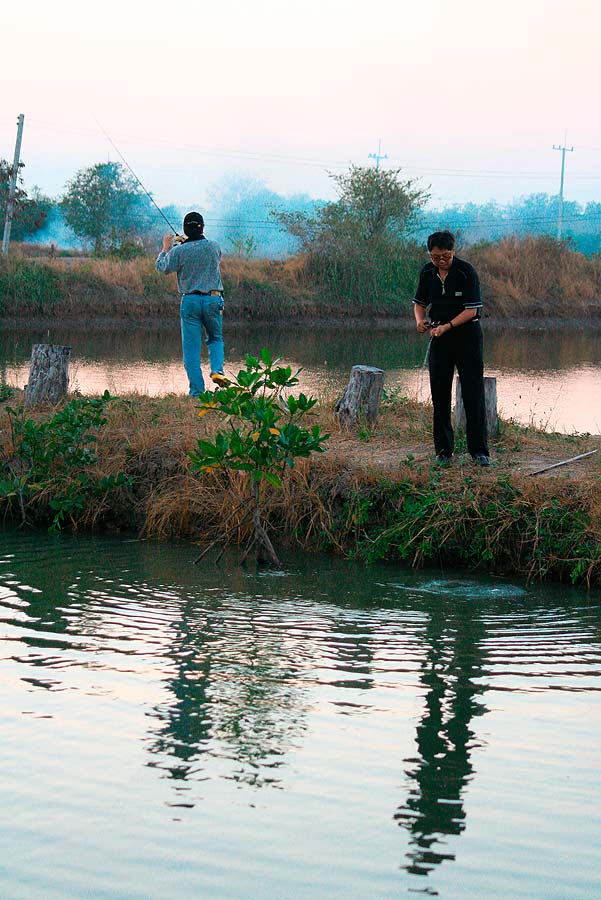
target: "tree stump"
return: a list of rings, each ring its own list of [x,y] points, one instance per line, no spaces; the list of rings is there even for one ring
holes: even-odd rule
[[[492,377],[484,377],[485,400],[487,433],[489,437],[495,436],[498,431],[497,400],[497,393],[496,378]],[[455,378],[456,398],[454,413],[455,423],[456,429],[465,431],[466,425],[466,418],[459,378]]]
[[[351,428],[364,421],[368,424],[373,423],[377,418],[384,381],[384,371],[378,368],[361,365],[357,365],[352,367],[349,383],[340,399],[336,403],[335,412],[340,422],[344,427]]]
[[[59,345],[37,344],[33,346],[30,365],[29,381],[25,388],[25,404],[47,403],[56,404],[66,395],[68,388],[68,370],[71,348]]]

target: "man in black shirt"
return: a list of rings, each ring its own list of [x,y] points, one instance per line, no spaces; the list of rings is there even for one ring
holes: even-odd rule
[[[451,461],[454,448],[454,435],[451,423],[451,395],[454,370],[458,371],[466,416],[466,433],[468,449],[476,464],[490,466],[487,438],[483,370],[483,341],[479,321],[482,304],[478,276],[471,264],[455,256],[455,238],[450,231],[433,232],[428,238],[427,245],[431,261],[422,268],[414,301],[414,312],[418,333],[430,332],[429,372],[433,407],[433,433],[436,456],[441,463]]]

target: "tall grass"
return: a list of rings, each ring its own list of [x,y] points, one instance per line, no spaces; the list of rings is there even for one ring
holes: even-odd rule
[[[601,296],[601,256],[588,257],[570,248],[569,244],[547,236],[507,237],[493,243],[480,243],[468,249],[465,255],[476,267],[481,277],[489,311],[501,318],[523,315],[531,317],[550,315],[561,317],[580,315],[599,315],[599,300]]]
[[[399,316],[407,320],[407,301],[413,296],[419,271],[428,258],[423,248],[410,243],[394,249],[381,242],[368,251],[348,248],[348,252],[320,256],[303,254],[283,260],[247,259],[234,256],[223,259],[222,270],[229,317],[274,320],[284,312],[290,318]],[[58,318],[84,317],[86,321],[116,318],[172,320],[177,301],[175,276],[163,277],[156,272],[152,256],[125,260],[74,257],[25,258],[22,253],[0,263],[0,315],[13,316],[28,314]],[[487,315],[497,319],[551,316],[559,318],[598,318],[601,313],[601,256],[587,257],[571,249],[569,244],[546,237],[512,237],[459,249],[459,253],[474,264],[480,275]]]

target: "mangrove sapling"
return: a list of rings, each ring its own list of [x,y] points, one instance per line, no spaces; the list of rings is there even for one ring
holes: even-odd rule
[[[296,458],[308,458],[313,452],[322,452],[328,436],[316,425],[308,429],[299,424],[318,401],[301,393],[295,396],[283,392],[299,383],[298,370],[294,375],[290,366],[279,366],[280,359],[273,360],[268,350],[263,348],[260,360],[250,355],[246,358],[246,368],[241,370],[228,386],[199,395],[201,418],[212,411],[222,418],[225,427],[217,431],[213,441],[199,439],[195,450],[189,453],[194,469],[205,475],[219,469],[236,470],[247,474],[247,496],[222,524],[222,533],[203,552],[196,561],[200,561],[212,547],[221,544],[220,558],[233,533],[239,533],[242,526],[249,526],[249,536],[241,558],[242,564],[254,548],[260,561],[266,556],[275,566],[280,564],[263,520],[263,508],[266,490],[282,488],[282,475],[289,468],[294,468]]]

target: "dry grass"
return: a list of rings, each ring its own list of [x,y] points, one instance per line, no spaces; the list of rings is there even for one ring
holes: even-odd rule
[[[276,544],[293,540],[305,547],[403,559],[414,565],[440,561],[521,573],[530,577],[564,577],[579,567],[579,578],[601,584],[601,454],[575,466],[555,469],[547,476],[532,478],[528,474],[546,462],[556,462],[601,445],[600,437],[548,434],[506,423],[493,447],[494,469],[476,470],[468,456],[460,456],[452,467],[442,470],[432,465],[429,408],[413,402],[385,405],[376,427],[356,433],[339,428],[329,406],[319,408],[314,419],[332,435],[326,453],[299,462],[284,478],[282,490],[265,489],[265,513]],[[218,470],[202,477],[193,470],[188,454],[199,437],[213,437],[219,422],[215,416],[198,419],[196,405],[192,399],[174,395],[157,399],[133,395],[114,400],[107,409],[108,423],[99,433],[97,475],[115,475],[122,470],[133,479],[133,485],[92,500],[75,523],[81,527],[136,530],[150,539],[175,538],[205,542],[227,532],[228,539],[244,544],[250,533],[244,507],[249,492],[245,474]],[[0,405],[0,428],[5,454],[9,453],[6,403]],[[471,559],[461,557],[462,548],[472,546],[477,535],[482,554]],[[45,418],[50,410],[39,409],[34,415]]]
[[[601,295],[601,257],[589,258],[548,237],[507,237],[493,244],[482,244],[466,249],[465,254],[481,274],[488,314],[499,319],[517,317],[526,318],[548,316],[569,318],[598,316],[601,309],[598,300]],[[143,320],[164,318],[172,313],[176,295],[175,276],[163,277],[154,270],[154,257],[143,257],[128,261],[88,258],[81,256],[44,258],[40,251],[22,247],[14,258],[38,266],[47,266],[59,276],[61,298],[48,305],[45,314],[54,318],[68,318],[84,313],[87,319],[130,318]],[[342,315],[373,316],[376,308],[368,303],[360,308],[351,306],[344,298],[324,300],[324,294],[309,271],[306,257],[300,255],[283,260],[249,259],[232,256],[224,257],[222,268],[230,317],[273,319],[284,311],[318,319]],[[26,290],[15,308],[11,309],[11,291],[7,289],[3,315],[30,313]],[[416,250],[411,257],[417,275],[419,255]],[[38,300],[35,312],[39,314],[44,300]],[[394,306],[387,311],[391,315],[397,314]],[[405,305],[399,314],[406,318]],[[383,313],[378,299],[377,312]]]
[[[589,258],[548,237],[507,237],[494,244],[476,245],[466,254],[479,272],[486,292],[488,311],[500,317],[548,315],[562,316],[595,313],[601,293],[601,260],[595,257]]]

